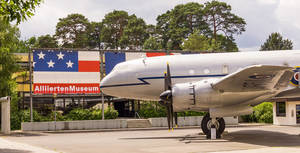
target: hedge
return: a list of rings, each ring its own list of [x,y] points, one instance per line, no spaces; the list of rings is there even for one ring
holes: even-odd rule
[[[74,109],[65,115],[62,115],[62,113],[58,111],[56,113],[56,120],[58,121],[73,120],[98,120],[102,119],[102,111],[99,109]],[[21,122],[30,122],[30,110],[23,110],[25,111],[20,111],[12,112],[11,115],[11,128],[12,130],[16,130],[21,128]],[[54,121],[55,119],[55,113],[54,111],[49,114],[50,115],[44,116],[40,115],[36,110],[33,110],[33,121],[36,122]],[[112,107],[108,107],[108,108],[104,110],[105,119],[114,119],[118,117],[118,112],[114,109]]]

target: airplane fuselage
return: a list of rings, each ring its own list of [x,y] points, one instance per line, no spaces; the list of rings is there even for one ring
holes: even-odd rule
[[[110,95],[124,98],[145,100],[158,101],[160,95],[164,90],[164,73],[166,70],[166,64],[169,63],[170,67],[172,82],[173,85],[183,83],[191,83],[203,80],[217,80],[227,75],[251,65],[263,65],[286,66],[295,67],[299,65],[300,51],[293,50],[295,51],[273,51],[222,53],[202,54],[173,55],[156,57],[144,58],[128,61],[116,65],[112,72],[105,77],[101,83],[101,88],[104,93]],[[195,106],[194,110],[201,110],[210,107],[225,107],[227,104],[230,105],[238,104],[242,98],[239,93],[232,93],[232,95],[228,94],[229,102],[225,104],[223,103],[211,103]],[[250,92],[245,95],[244,100],[254,95],[252,94],[263,95],[266,93],[260,93]],[[263,96],[252,103],[270,98],[270,96]],[[178,110],[185,109],[183,106],[182,108],[178,108]],[[293,86],[289,86],[289,88],[293,88]],[[226,100],[226,96],[224,93],[225,98]]]

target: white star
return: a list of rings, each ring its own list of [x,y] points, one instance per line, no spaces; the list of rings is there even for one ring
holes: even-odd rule
[[[33,62],[33,67],[35,67],[36,62]]]
[[[69,67],[72,68],[72,66],[74,63],[69,60],[70,61],[66,62],[67,66],[68,69]]]
[[[37,54],[39,57],[39,59],[44,59],[45,53],[44,55],[42,51],[38,54]]]
[[[53,63],[51,59],[49,62],[47,62],[49,68],[52,67],[53,68],[55,63],[54,62]]]
[[[57,53],[58,59],[62,59],[63,61],[64,54],[62,54],[61,51],[58,55]]]

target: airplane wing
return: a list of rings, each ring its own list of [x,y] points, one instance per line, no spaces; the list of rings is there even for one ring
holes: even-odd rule
[[[292,77],[294,73],[292,72],[293,68],[291,67],[281,66],[259,65],[253,65],[231,74],[212,84],[213,88],[223,92],[238,92],[249,91],[272,90],[282,90],[287,87],[288,83]]]

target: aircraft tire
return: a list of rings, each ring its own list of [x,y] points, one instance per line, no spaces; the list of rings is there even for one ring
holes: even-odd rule
[[[209,113],[208,113],[202,118],[201,127],[201,128],[204,134],[208,136],[209,135],[210,137],[210,130],[207,126],[208,123],[211,119]]]
[[[218,123],[219,121],[219,126],[218,131],[220,135],[224,132],[225,128],[225,122],[223,118],[217,118]]]
[[[203,132],[206,136],[209,139],[211,136],[211,131],[209,126],[211,126],[211,119],[209,113],[205,115],[202,120],[201,124],[201,128]],[[217,138],[220,138],[222,133],[224,132],[225,128],[225,122],[223,118],[217,118],[218,124],[216,127],[217,127],[217,132],[216,130],[217,134],[216,132],[217,135]]]

